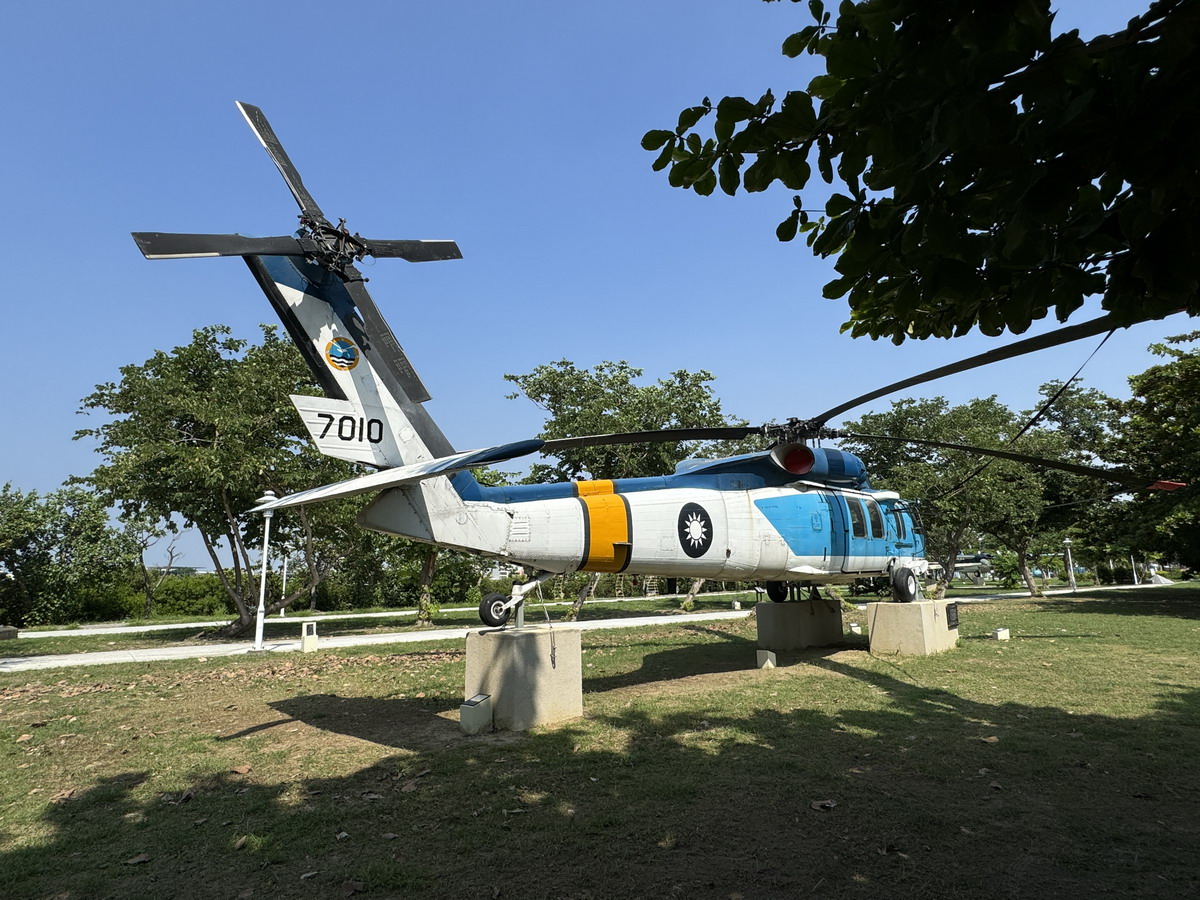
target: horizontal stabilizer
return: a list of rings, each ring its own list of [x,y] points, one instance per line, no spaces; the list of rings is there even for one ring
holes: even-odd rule
[[[388,413],[381,407],[364,408],[347,400],[303,395],[291,395],[290,399],[300,415],[316,448],[325,455],[344,460],[382,467],[394,466],[402,462],[388,423]]]
[[[263,512],[321,501],[350,497],[375,491],[380,491],[493,463],[500,462],[537,452],[542,446],[542,440],[532,439],[483,449],[468,451],[424,462],[378,472],[293,494],[256,507],[252,512]]]

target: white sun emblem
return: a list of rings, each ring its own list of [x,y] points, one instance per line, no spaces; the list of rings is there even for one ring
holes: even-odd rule
[[[700,547],[705,543],[707,535],[707,530],[706,525],[700,513],[693,512],[686,518],[684,528],[686,534],[686,538],[693,547]]]

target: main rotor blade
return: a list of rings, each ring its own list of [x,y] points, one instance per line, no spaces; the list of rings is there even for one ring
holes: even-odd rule
[[[375,240],[363,239],[369,254],[377,258],[401,258],[411,262],[434,261],[453,259],[461,259],[462,255],[455,241],[449,240]]]
[[[1097,335],[1129,324],[1116,321],[1111,314],[1091,321],[1058,329],[1050,333],[1030,338],[965,359],[888,385],[848,401],[820,414],[809,421],[821,425],[844,412],[870,401],[902,389],[996,362]]]
[[[283,177],[300,208],[303,215],[316,221],[329,224],[324,214],[304,185],[298,171],[290,159],[261,109],[255,106],[238,101],[236,105],[273,161]]]
[[[264,256],[303,256],[303,248],[295,237],[288,236],[266,237],[249,237],[236,234],[193,234],[145,232],[131,234],[146,259],[162,259],[257,255]]]
[[[762,428],[755,426],[723,426],[721,427],[670,429],[596,435],[547,440],[542,446],[541,453],[551,455],[563,450],[585,447],[645,443],[664,443],[688,441],[737,440],[763,433]]]
[[[948,442],[883,435],[871,435],[838,431],[833,433],[834,437],[866,441],[889,441],[943,449],[948,449],[1013,461],[1039,467],[1054,469],[1124,485],[1133,490],[1159,489],[1172,490],[1186,485],[1176,482],[1151,479],[1126,469],[1107,469],[1048,459],[1014,452]]]
[[[361,316],[363,331],[357,338],[364,351],[372,358],[372,365],[385,376],[393,376],[408,398],[416,403],[422,403],[432,398],[429,393],[366,288],[361,275],[355,267],[347,265],[341,274],[346,278],[345,286]]]

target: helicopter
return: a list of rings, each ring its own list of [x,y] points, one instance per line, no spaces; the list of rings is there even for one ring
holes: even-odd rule
[[[763,582],[769,599],[782,603],[800,589],[886,577],[895,601],[912,602],[929,567],[918,506],[895,492],[873,488],[862,460],[847,451],[813,445],[826,438],[893,439],[833,430],[825,424],[846,410],[906,387],[1117,328],[1109,316],[1018,342],[880,388],[809,418],[774,423],[526,440],[457,452],[422,405],[431,396],[373,300],[356,265],[367,256],[423,262],[462,258],[454,240],[371,240],[330,221],[314,200],[261,109],[238,101],[237,107],[283,177],[301,212],[296,233],[272,237],[141,232],[132,235],[147,259],[239,256],[245,261],[325,396],[290,396],[316,448],[323,454],[373,467],[370,473],[262,503],[256,513],[365,494],[375,495],[357,519],[366,528],[525,566],[533,575],[507,595],[489,594],[480,603],[479,616],[488,627],[503,627],[538,584],[574,571]],[[552,455],[568,448],[659,441],[741,440],[755,435],[771,443],[767,449],[726,458],[683,460],[671,475],[528,485],[484,486],[470,470],[537,453]],[[1134,490],[1183,486],[1126,471],[1047,460],[1014,452],[932,441],[905,442],[958,450],[1101,478]]]

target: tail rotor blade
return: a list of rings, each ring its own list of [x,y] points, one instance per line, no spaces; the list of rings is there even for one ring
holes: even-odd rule
[[[303,255],[303,249],[297,238],[289,236],[269,237],[250,237],[234,234],[219,235],[143,232],[132,235],[140,250],[147,259],[165,259],[233,256],[294,256]]]
[[[376,258],[399,258],[412,262],[434,261],[454,259],[461,259],[462,255],[456,243],[451,240],[374,240],[364,239],[368,254]]]
[[[303,215],[319,223],[328,224],[324,214],[304,185],[298,171],[290,159],[261,109],[255,106],[238,101],[236,105],[282,175],[300,208]]]

